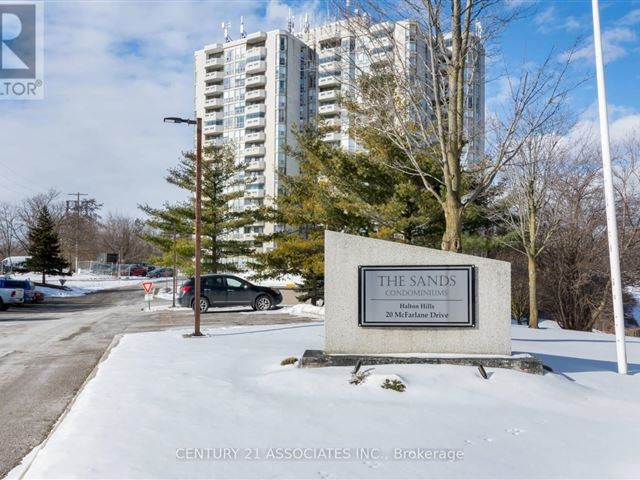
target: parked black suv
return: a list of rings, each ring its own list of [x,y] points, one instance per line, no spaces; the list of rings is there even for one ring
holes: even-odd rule
[[[255,310],[267,310],[281,303],[283,298],[279,291],[271,288],[258,286],[236,276],[219,274],[201,275],[201,292],[200,309],[203,313],[208,311],[209,307],[242,306],[250,306]],[[180,289],[179,304],[184,307],[193,308],[194,298],[194,286],[195,278],[192,277],[185,282]]]

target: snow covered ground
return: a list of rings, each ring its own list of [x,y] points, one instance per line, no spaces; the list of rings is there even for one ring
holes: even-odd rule
[[[50,437],[24,473],[25,464],[10,474],[13,479],[21,472],[28,478],[420,478],[638,477],[637,435],[640,430],[640,339],[627,339],[631,375],[619,376],[615,372],[615,342],[611,335],[565,331],[546,324],[538,332],[513,325],[513,350],[534,353],[558,373],[538,376],[500,369],[489,369],[490,378],[484,381],[473,367],[397,365],[377,366],[363,385],[349,385],[349,368],[302,369],[279,364],[285,357],[301,355],[304,350],[323,348],[323,325],[319,323],[282,326],[209,329],[207,338],[185,338],[180,330],[133,334],[123,337]],[[399,378],[408,386],[404,393],[379,388],[385,378]]]
[[[65,280],[65,286],[70,289],[65,290],[47,287],[36,287],[36,290],[43,292],[46,297],[73,297],[80,296],[97,291],[125,287],[140,286],[145,279],[140,277],[125,277],[118,279],[108,276],[89,274],[74,275],[70,276],[47,276],[46,279],[48,284],[60,285],[60,279]],[[29,279],[35,282],[41,282],[41,276],[37,274],[12,274],[10,278],[23,279]]]

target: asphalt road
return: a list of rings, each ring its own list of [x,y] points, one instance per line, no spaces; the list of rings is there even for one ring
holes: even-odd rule
[[[104,291],[82,297],[53,299],[42,304],[12,308],[5,312],[0,312],[0,478],[4,477],[31,449],[41,443],[117,334],[193,325],[193,314],[189,311],[172,311],[144,312],[143,292],[137,289]],[[296,323],[306,319],[273,313],[266,315],[238,315],[237,311],[251,311],[239,307],[236,312],[210,312],[202,316],[202,326]],[[170,302],[153,301],[156,305]]]

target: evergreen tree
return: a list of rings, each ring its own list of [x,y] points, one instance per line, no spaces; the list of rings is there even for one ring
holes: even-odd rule
[[[360,139],[366,151],[350,152],[332,146],[321,139],[326,129],[307,128],[297,135],[298,147],[292,154],[298,158],[301,175],[282,178],[283,189],[277,198],[274,208],[265,212],[266,220],[288,226],[273,235],[262,237],[264,241],[272,242],[275,246],[270,252],[256,254],[253,266],[259,278],[273,277],[289,274],[301,275],[300,300],[310,299],[314,302],[323,297],[324,281],[324,230],[326,229],[418,245],[439,248],[445,225],[444,214],[436,199],[425,190],[419,177],[389,166],[389,159],[405,154],[387,139],[378,135],[362,135]],[[493,244],[487,240],[486,232],[490,232],[491,224],[485,205],[492,203],[496,190],[486,190],[484,195],[465,211],[468,220],[465,224],[466,247],[486,254]],[[418,158],[422,170],[437,178],[438,170],[433,160],[425,156]]]
[[[236,165],[234,152],[231,147],[218,147],[211,146],[203,148],[202,180],[202,271],[216,273],[223,271],[232,272],[239,272],[243,270],[231,258],[247,256],[252,252],[252,245],[248,242],[234,238],[234,232],[255,222],[253,216],[242,210],[240,203],[244,195],[242,187],[250,181],[242,176],[243,165]],[[145,239],[158,247],[163,253],[163,258],[171,256],[173,247],[172,237],[174,232],[179,235],[178,254],[181,266],[187,270],[195,251],[193,239],[195,208],[195,165],[196,157],[193,152],[185,152],[177,166],[170,169],[166,181],[191,193],[188,200],[174,204],[166,204],[160,208],[154,208],[147,205],[138,207],[150,217],[146,223],[158,233],[146,235]]]
[[[46,275],[51,274],[62,275],[69,266],[65,259],[61,256],[59,235],[54,222],[46,205],[39,210],[35,224],[29,228],[28,235],[28,253],[31,257],[27,263],[27,268],[31,271],[38,271],[42,273],[42,284],[46,283]]]

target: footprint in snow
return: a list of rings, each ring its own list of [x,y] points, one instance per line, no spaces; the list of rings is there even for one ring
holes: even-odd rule
[[[515,436],[517,436],[525,432],[526,431],[518,428],[509,428],[511,429],[506,429],[506,432],[511,434]]]
[[[332,476],[331,473],[327,472],[324,472],[320,471],[319,473],[318,471],[319,478],[323,479],[327,479],[331,477]]]
[[[487,442],[493,442],[494,440],[494,439],[489,437],[485,437],[484,440]]]

